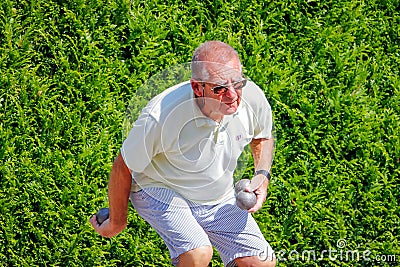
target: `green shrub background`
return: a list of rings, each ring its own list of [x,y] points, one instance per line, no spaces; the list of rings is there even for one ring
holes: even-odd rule
[[[276,252],[337,249],[337,240],[346,240],[345,250],[371,251],[371,261],[322,258],[308,261],[301,258],[279,261],[278,266],[398,266],[400,259],[400,168],[400,105],[399,101],[400,31],[399,0],[344,1],[272,1],[266,2],[250,0],[222,1],[185,1],[45,0],[3,0],[0,7],[0,266],[170,266],[167,249],[156,233],[130,208],[127,230],[112,239],[103,239],[92,230],[88,218],[99,208],[107,205],[107,185],[109,172],[122,142],[122,126],[128,102],[142,84],[155,73],[174,65],[190,61],[193,50],[202,42],[213,39],[225,41],[238,50],[247,75],[263,89],[273,108],[277,140],[272,182],[267,201],[262,210],[255,215],[263,232]],[[397,255],[396,261],[377,262],[376,255]],[[211,266],[222,266],[219,256],[215,253]]]

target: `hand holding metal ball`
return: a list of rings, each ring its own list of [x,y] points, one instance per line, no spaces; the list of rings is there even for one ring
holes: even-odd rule
[[[250,192],[242,191],[236,195],[236,203],[237,205],[240,209],[247,210],[253,207],[256,203],[256,196],[254,192]]]
[[[235,186],[236,200],[236,204],[240,209],[247,210],[253,207],[256,203],[256,196],[254,192],[250,192],[244,191],[247,186],[250,186],[251,182],[249,179],[242,179],[237,182]]]
[[[250,180],[248,179],[242,179],[238,181],[235,185],[235,193],[237,194],[242,191],[244,191],[247,186],[249,186],[250,182]]]
[[[103,208],[99,210],[96,214],[96,219],[98,224],[100,225],[106,220],[109,218],[109,208]]]

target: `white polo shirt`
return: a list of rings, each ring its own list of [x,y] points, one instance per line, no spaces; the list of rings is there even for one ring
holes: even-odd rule
[[[237,160],[246,145],[254,138],[270,138],[272,134],[272,116],[270,106],[264,94],[256,84],[249,81],[243,89],[241,102],[236,113],[223,117],[222,121],[219,123],[203,115],[196,103],[190,82],[188,81],[172,87],[166,90],[151,100],[141,113],[121,148],[121,153],[128,168],[132,170],[133,180],[132,190],[136,191],[148,187],[161,187],[173,189],[187,199],[205,204],[212,204],[218,202],[231,194],[233,189],[233,173],[236,167]]]

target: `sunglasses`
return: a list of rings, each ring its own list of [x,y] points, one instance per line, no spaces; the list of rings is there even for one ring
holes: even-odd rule
[[[226,85],[218,85],[220,86],[216,86],[212,88],[211,87],[211,91],[216,95],[222,95],[226,93],[229,89],[230,86]],[[244,79],[242,81],[236,82],[231,85],[234,89],[235,90],[239,90],[246,86],[247,81],[248,80]],[[205,85],[205,83],[203,83],[203,88]]]

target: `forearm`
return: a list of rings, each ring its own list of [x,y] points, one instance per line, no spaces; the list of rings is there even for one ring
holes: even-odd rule
[[[274,140],[272,137],[268,139],[264,138],[258,139],[253,139],[250,144],[251,149],[253,157],[255,171],[260,170],[266,170],[269,172],[271,168],[273,158],[274,144]]]
[[[126,226],[128,209],[130,189],[132,180],[130,171],[127,167],[120,153],[115,160],[111,171],[110,178],[108,186],[108,194],[110,213],[110,224],[117,227],[123,228]]]
[[[261,170],[265,170],[269,172],[272,164],[274,146],[274,142],[273,138],[266,139],[264,138],[262,139],[253,139],[250,144],[254,161],[255,171]],[[250,189],[256,194],[257,198],[257,202],[252,208],[247,211],[251,212],[255,212],[261,208],[263,203],[266,199],[268,186],[269,186],[269,179],[263,174],[259,174],[254,176],[251,182]]]

